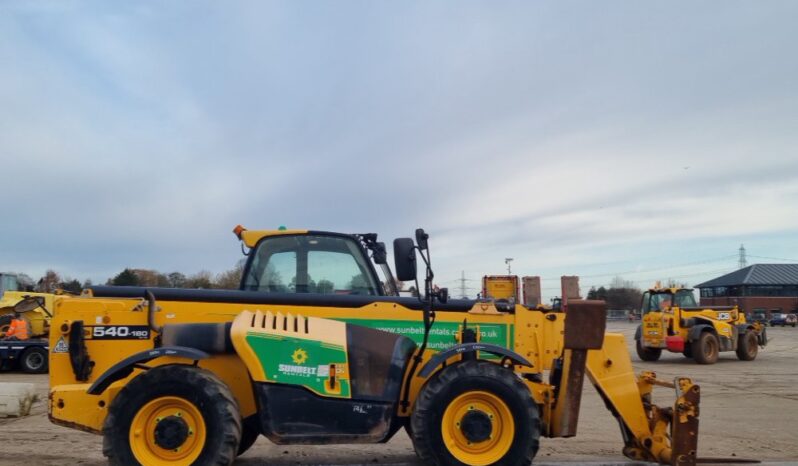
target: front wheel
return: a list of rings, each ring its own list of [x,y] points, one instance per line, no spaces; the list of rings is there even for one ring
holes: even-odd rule
[[[754,331],[748,329],[739,340],[736,350],[737,355],[740,360],[749,361],[754,360],[758,353],[758,338]]]
[[[646,361],[656,361],[660,358],[662,350],[659,348],[652,348],[644,347],[642,343],[642,338],[636,340],[636,349],[637,353],[641,360]]]
[[[151,369],[136,377],[122,389],[111,404],[104,426],[103,453],[112,465],[142,465],[169,464],[179,466],[199,465],[203,466],[231,465],[237,454],[242,433],[242,424],[237,403],[228,387],[212,373],[203,369],[185,365],[166,365]]]
[[[413,443],[419,457],[426,463],[449,466],[471,465],[475,466],[500,465],[513,466],[530,464],[539,447],[540,423],[537,409],[527,388],[512,371],[490,362],[476,360],[455,364],[444,369],[426,384],[419,395],[411,418]]]
[[[700,364],[713,364],[717,361],[719,354],[719,342],[717,337],[711,332],[703,332],[696,340],[691,343],[692,347],[692,353],[696,362]]]

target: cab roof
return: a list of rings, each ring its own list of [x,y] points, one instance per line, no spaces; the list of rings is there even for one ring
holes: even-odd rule
[[[255,247],[260,240],[266,237],[289,235],[302,235],[313,234],[324,235],[347,236],[354,236],[346,233],[321,231],[298,229],[287,229],[283,228],[274,230],[248,230],[240,225],[237,225],[233,231],[237,236],[247,247],[251,248]]]
[[[662,287],[656,286],[647,290],[652,293],[670,293],[674,294],[679,291],[692,291],[692,289],[683,287]]]

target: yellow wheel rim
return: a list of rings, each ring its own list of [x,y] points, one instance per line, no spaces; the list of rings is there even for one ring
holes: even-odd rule
[[[182,398],[166,396],[157,398],[149,402],[138,411],[131,424],[129,435],[129,442],[133,453],[139,463],[149,466],[156,466],[164,464],[186,466],[191,465],[199,456],[205,443],[206,435],[206,428],[204,420],[198,409],[190,402]],[[173,449],[166,449],[156,443],[155,435],[158,424],[171,416],[182,420],[188,428],[188,432],[182,444]]]
[[[441,431],[443,440],[449,452],[458,460],[466,464],[476,466],[486,466],[497,462],[510,450],[515,434],[515,426],[511,411],[505,402],[497,396],[491,393],[483,391],[472,391],[461,394],[447,406],[442,419]],[[474,411],[481,412],[490,419],[490,431],[489,438],[476,442],[468,441],[461,427],[461,423],[466,415]]]

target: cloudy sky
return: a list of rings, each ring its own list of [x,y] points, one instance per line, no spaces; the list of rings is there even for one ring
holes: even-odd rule
[[[607,283],[617,274],[646,287],[655,280],[672,278],[692,284],[736,269],[738,247],[744,242],[751,263],[798,259],[798,35],[796,2],[370,2],[0,2],[0,156],[4,198],[0,270],[25,272],[37,279],[48,267],[75,279],[103,282],[126,266],[168,271],[228,270],[241,256],[231,229],[239,222],[251,229],[287,227],[379,233],[385,240],[410,234],[419,225],[430,231],[437,278],[455,289],[462,270],[469,279],[505,272],[504,258],[513,257],[513,273],[543,276],[547,296],[555,295],[560,274],[581,274],[583,287]]]

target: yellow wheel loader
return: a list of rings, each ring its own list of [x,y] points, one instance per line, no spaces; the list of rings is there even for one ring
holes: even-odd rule
[[[248,258],[239,291],[109,287],[92,287],[81,296],[58,299],[51,333],[50,420],[56,424],[104,435],[103,451],[112,464],[229,465],[261,435],[278,444],[380,443],[405,428],[421,460],[434,465],[529,465],[538,450],[539,438],[576,436],[583,382],[586,374],[619,424],[625,457],[674,465],[696,464],[700,388],[687,378],[660,382],[651,371],[635,377],[623,335],[605,332],[605,303],[592,300],[570,304],[567,314],[517,306],[501,309],[489,302],[448,299],[446,289],[435,289],[426,233],[418,229],[415,240],[408,238],[394,240],[395,270],[400,281],[417,281],[416,259],[425,263],[421,298],[396,296],[381,283],[394,283],[384,247],[374,234],[357,235],[301,230],[253,231],[236,228]],[[670,407],[656,407],[651,398],[654,385],[676,389],[676,402]],[[382,281],[374,264],[383,269]]]
[[[663,349],[682,354],[700,364],[715,364],[721,351],[735,351],[739,360],[750,361],[756,358],[760,346],[764,347],[767,343],[767,334],[764,326],[757,322],[748,323],[744,314],[735,306],[713,307],[697,306],[692,289],[674,287],[668,288],[654,287],[643,294],[641,309],[642,317],[641,325],[637,328],[635,336],[637,353],[642,361],[657,361],[660,357]]]

